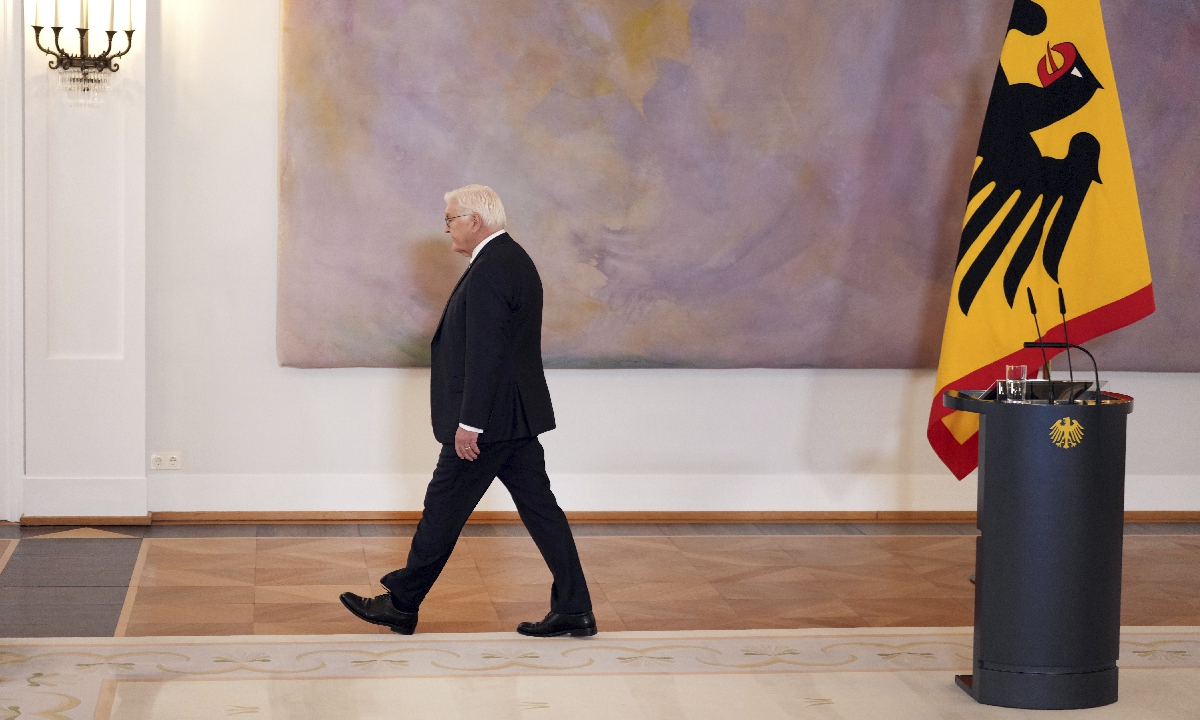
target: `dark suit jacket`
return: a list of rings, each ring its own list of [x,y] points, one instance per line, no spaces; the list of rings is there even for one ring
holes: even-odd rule
[[[542,366],[541,337],[543,292],[539,274],[531,258],[506,232],[488,242],[458,282],[449,299],[431,344],[431,402],[433,429],[437,441],[451,444],[460,423],[483,429],[478,442],[493,442],[534,436],[555,428],[553,409]]]

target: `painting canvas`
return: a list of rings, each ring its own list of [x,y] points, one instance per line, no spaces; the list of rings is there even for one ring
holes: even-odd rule
[[[301,367],[422,366],[443,305],[467,261],[451,252],[443,224],[443,192],[472,182],[492,186],[506,203],[509,231],[537,262],[545,290],[543,354],[548,367],[933,367],[936,358],[979,130],[1011,3],[1004,0],[794,2],[779,0],[290,0],[284,4],[281,86],[278,353],[281,364]],[[1110,369],[1200,369],[1200,320],[1192,311],[1200,269],[1199,178],[1180,146],[1200,147],[1200,82],[1185,70],[1200,61],[1197,11],[1184,1],[1139,8],[1131,1],[1104,4],[1138,178],[1160,312],[1096,343]]]

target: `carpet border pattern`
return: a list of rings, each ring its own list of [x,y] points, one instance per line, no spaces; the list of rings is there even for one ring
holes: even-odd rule
[[[118,682],[258,678],[363,678],[528,675],[589,675],[924,671],[969,672],[973,629],[966,628],[883,628],[602,633],[594,638],[535,640],[512,633],[420,634],[409,637],[377,635],[0,639],[0,720],[28,716],[62,719],[102,717]],[[1133,669],[1200,667],[1200,627],[1123,627],[1119,665]]]

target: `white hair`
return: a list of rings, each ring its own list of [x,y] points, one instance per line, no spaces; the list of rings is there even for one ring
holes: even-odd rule
[[[506,216],[503,204],[496,192],[489,187],[477,184],[471,184],[446,193],[443,198],[447,204],[453,199],[457,201],[459,207],[463,212],[474,213],[480,215],[483,225],[489,229],[498,230],[506,228]]]

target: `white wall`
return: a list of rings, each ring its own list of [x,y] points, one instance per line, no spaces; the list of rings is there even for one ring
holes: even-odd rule
[[[148,111],[148,449],[182,451],[184,470],[150,472],[150,510],[417,510],[438,450],[429,430],[426,370],[300,370],[277,367],[274,353],[279,5],[271,0],[162,0],[149,4]],[[933,373],[901,371],[773,370],[714,371],[549,371],[559,428],[543,437],[557,492],[567,510],[922,510],[974,509],[974,481],[956,482],[931,452],[923,434]],[[1178,397],[1200,397],[1200,376],[1112,373],[1110,388],[1137,396],[1129,443],[1129,509],[1200,509],[1200,409]],[[511,508],[507,496],[493,488],[481,508]]]
[[[278,367],[274,354],[279,0],[150,0],[143,40],[146,66],[146,447],[183,453],[183,471],[149,471],[147,507],[153,510],[417,510],[438,449],[429,432],[426,370],[299,370]],[[915,510],[974,509],[974,482],[955,482],[930,450],[923,433],[933,374],[919,371],[755,370],[729,371],[550,371],[559,429],[543,437],[557,493],[568,510]],[[1111,388],[1137,397],[1130,423],[1128,509],[1200,510],[1200,403],[1200,375],[1168,375],[1111,373]],[[20,229],[19,162],[13,153],[13,122],[19,139],[21,108],[12,106],[11,78],[20,79],[19,49],[9,39],[23,37],[14,0],[5,0],[7,27],[3,49],[3,246],[0,250],[4,328],[0,359],[8,358],[10,373],[0,393],[9,428],[5,435],[0,516],[15,519],[22,510],[21,246]],[[503,492],[490,492],[484,509],[511,508]]]

